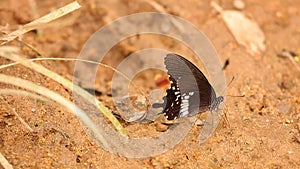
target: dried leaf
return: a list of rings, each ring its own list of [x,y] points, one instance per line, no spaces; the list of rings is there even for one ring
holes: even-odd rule
[[[247,50],[247,52],[251,54],[253,56],[258,59],[265,50],[265,46],[264,42],[265,40],[265,36],[264,34],[256,22],[248,18],[243,14],[240,12],[232,10],[223,10],[219,5],[214,2],[211,3],[211,4],[213,8],[214,8],[221,14],[224,21],[231,32],[239,44],[245,46]]]

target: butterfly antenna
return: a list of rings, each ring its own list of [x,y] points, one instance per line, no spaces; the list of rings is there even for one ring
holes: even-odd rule
[[[226,85],[225,89],[223,89],[222,93],[224,93],[226,89],[230,86],[233,81],[235,77],[233,76],[229,83]],[[226,96],[227,96],[227,95],[226,94]]]
[[[226,89],[231,85],[235,78],[234,75],[228,84],[227,84],[225,89]],[[245,96],[244,92],[242,95],[234,96],[236,95],[227,95],[225,96],[236,97],[245,97]]]
[[[232,83],[235,78],[234,75],[228,84],[227,84],[226,88],[228,88]]]
[[[225,96],[236,97],[245,97],[245,94],[241,94],[243,95],[237,95],[239,96],[233,95],[227,95]]]

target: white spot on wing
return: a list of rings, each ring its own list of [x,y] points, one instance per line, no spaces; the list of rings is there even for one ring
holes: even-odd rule
[[[190,96],[184,96],[184,99],[188,100]]]
[[[181,101],[184,103],[188,103],[188,100],[184,99]]]
[[[189,114],[188,109],[188,107],[184,107],[186,108],[182,108],[180,111],[180,116],[182,116],[180,117],[185,116]]]

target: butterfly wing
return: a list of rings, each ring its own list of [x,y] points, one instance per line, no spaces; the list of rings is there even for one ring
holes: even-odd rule
[[[179,87],[177,81],[171,76],[169,76],[170,84],[170,88],[166,90],[167,94],[163,99],[164,99],[164,109],[162,113],[165,115],[168,120],[173,120],[173,119],[178,117],[181,107],[181,96]]]
[[[165,102],[165,108],[163,112],[168,119],[171,120],[177,117],[181,117],[186,115],[190,116],[209,110],[212,102],[216,99],[216,95],[214,90],[202,72],[192,63],[186,59],[179,55],[175,54],[168,54],[165,58],[165,63],[167,71],[171,85],[169,89],[167,90],[167,94],[164,98]],[[175,90],[173,90],[175,86]]]

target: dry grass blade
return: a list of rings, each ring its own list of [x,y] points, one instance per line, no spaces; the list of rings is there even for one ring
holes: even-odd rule
[[[0,97],[0,101],[2,101],[7,109],[15,115],[18,119],[25,127],[25,128],[31,132],[35,131],[26,123],[24,119],[20,116],[19,115],[7,102],[1,95]]]
[[[0,163],[4,169],[13,169],[13,167],[2,154],[1,152],[0,155]]]
[[[44,97],[37,95],[38,94],[28,92],[23,90],[11,89],[0,89],[0,95],[16,95],[30,97],[34,99],[39,100],[45,102],[52,102],[52,101]]]
[[[79,108],[71,102],[66,99],[60,95],[44,87],[37,85],[32,82],[15,77],[9,76],[4,74],[0,74],[0,82],[13,85],[19,87],[35,92],[50,99],[54,101],[76,115],[83,121],[85,125],[89,126],[91,130],[95,133],[96,138],[102,142],[105,147],[110,151],[110,147],[109,147],[107,142],[104,138],[101,133],[89,117]]]
[[[16,54],[15,55],[16,48],[11,47],[7,50],[5,45],[4,47],[0,47],[0,55],[3,56],[8,59],[12,60],[21,64],[24,66],[44,75],[56,81],[61,84],[65,87],[72,91],[75,91],[84,98],[91,103],[98,107],[98,108],[112,123],[115,127],[122,135],[126,135],[126,131],[125,130],[120,123],[112,113],[109,109],[108,109],[98,100],[92,95],[90,94],[86,91],[78,86],[74,84],[70,81],[46,68],[39,64],[35,63]],[[8,52],[10,48],[14,52]],[[6,52],[1,52],[3,51],[8,51]]]
[[[100,65],[106,68],[110,69],[124,77],[125,79],[129,81],[132,86],[139,92],[143,95],[146,95],[143,91],[132,82],[130,78],[123,73],[113,67],[110,66],[99,62],[87,60],[80,59],[66,58],[36,58],[32,59],[28,59],[31,61],[44,61],[48,60],[63,61],[78,61],[88,63]],[[0,69],[6,68],[12,66],[19,64],[18,62],[13,62],[15,63],[12,63],[4,65],[0,65]],[[37,51],[36,51],[37,53],[39,52]]]
[[[35,0],[29,0],[29,4],[31,8],[32,14],[34,18],[35,19],[39,18],[38,9],[37,4]],[[41,37],[42,36],[42,32],[41,29],[37,29],[37,33],[38,37]]]
[[[9,53],[15,53],[19,52],[19,48],[14,46],[4,46],[0,47],[0,54]]]
[[[0,40],[5,41],[0,45],[2,45],[14,39],[19,36],[24,34],[32,30],[36,29],[44,24],[48,23],[69,13],[81,7],[78,3],[79,2],[75,1],[71,3],[48,14],[29,23],[23,26],[24,27],[20,29],[12,32],[0,38]]]

